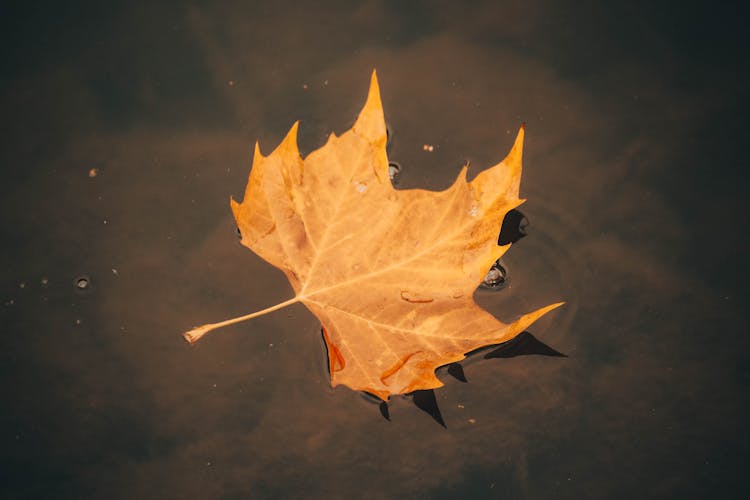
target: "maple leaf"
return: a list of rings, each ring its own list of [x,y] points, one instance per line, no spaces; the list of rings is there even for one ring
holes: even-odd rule
[[[498,221],[524,201],[518,198],[524,130],[522,126],[510,153],[502,162],[482,172],[467,183],[465,165],[452,186],[440,192],[417,189],[397,191],[390,182],[386,152],[386,129],[377,78],[373,71],[367,102],[352,128],[339,137],[332,133],[326,144],[303,159],[297,147],[297,122],[273,153],[263,157],[257,143],[243,203],[231,200],[231,207],[242,236],[242,244],[285,273],[295,292],[294,298],[249,315],[193,329],[183,335],[192,344],[210,330],[265,314],[300,301],[321,321],[327,347],[332,386],[343,384],[355,390],[366,391],[386,401],[389,396],[443,386],[434,373],[437,367],[462,360],[469,351],[510,340],[544,314],[563,303],[553,304],[524,315],[511,324],[504,324],[474,303],[473,294],[493,263],[511,246],[497,246]]]

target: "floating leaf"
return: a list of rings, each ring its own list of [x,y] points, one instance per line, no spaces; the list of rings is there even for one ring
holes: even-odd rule
[[[524,315],[511,324],[504,324],[474,303],[473,294],[492,264],[511,246],[497,246],[499,220],[524,201],[518,197],[521,174],[523,127],[506,159],[467,182],[465,166],[451,187],[440,192],[417,189],[397,191],[391,183],[386,148],[386,129],[377,79],[373,71],[368,99],[354,126],[339,137],[332,133],[326,144],[303,159],[297,147],[297,122],[274,152],[263,157],[257,144],[243,203],[230,202],[242,238],[241,243],[286,274],[296,294],[294,298],[249,315],[197,328],[183,335],[191,343],[217,327],[243,321],[300,301],[320,319],[327,347],[332,385],[344,384],[352,389],[369,392],[386,401],[390,395],[436,388],[443,385],[435,375],[435,368],[461,360],[469,351],[510,340],[544,314],[562,304],[553,304]]]

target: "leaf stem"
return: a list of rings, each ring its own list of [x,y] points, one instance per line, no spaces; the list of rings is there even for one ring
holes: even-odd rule
[[[215,323],[203,325],[184,333],[183,336],[188,343],[193,344],[206,334],[215,329],[248,320],[277,310],[300,301],[300,297],[296,295],[296,297],[259,311],[249,314]]]

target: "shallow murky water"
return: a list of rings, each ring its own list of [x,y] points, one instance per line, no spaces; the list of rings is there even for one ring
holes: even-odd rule
[[[746,75],[738,15],[686,4],[677,12],[655,10],[650,4],[567,9],[545,2],[514,6],[376,2],[286,5],[268,3],[252,6],[63,7],[13,12],[5,17],[1,95],[3,110],[2,258],[0,355],[2,496],[10,498],[660,498],[743,498],[749,491],[741,479],[748,453],[746,265],[748,238],[744,226],[747,153],[740,146]],[[504,158],[521,122],[527,123],[521,212],[528,220],[527,234],[502,258],[507,280],[498,290],[478,290],[476,301],[503,320],[562,299],[568,304],[540,320],[517,345],[478,353],[456,367],[438,371],[446,386],[434,392],[443,428],[418,398],[394,397],[385,420],[376,404],[359,394],[329,385],[319,323],[301,304],[219,331],[190,348],[179,335],[188,327],[258,310],[293,296],[283,275],[238,244],[227,198],[242,196],[256,138],[266,154],[274,148],[295,120],[301,119],[300,147],[306,154],[322,144],[329,132],[347,130],[364,102],[371,69],[377,67],[399,188],[444,189],[468,160],[471,176]]]

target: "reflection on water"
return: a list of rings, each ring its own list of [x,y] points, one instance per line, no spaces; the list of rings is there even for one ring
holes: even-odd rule
[[[738,16],[688,2],[677,11],[636,4],[566,7],[544,1],[500,8],[493,1],[464,5],[367,1],[320,5],[271,3],[92,8],[70,5],[11,11],[4,17],[2,77],[4,183],[2,189],[3,270],[0,356],[3,498],[153,497],[252,498],[521,498],[744,497],[749,491],[739,480],[750,448],[744,430],[747,412],[746,265],[747,237],[735,219],[747,209],[742,179],[746,155],[737,142],[744,130],[744,54]],[[330,389],[317,320],[299,305],[238,325],[192,349],[181,340],[180,332],[211,317],[230,317],[292,297],[283,275],[237,244],[227,198],[242,196],[255,139],[266,152],[278,143],[294,120],[301,119],[300,148],[308,152],[321,145],[330,132],[348,129],[356,117],[373,67],[378,69],[386,118],[395,132],[389,155],[400,164],[398,188],[444,189],[468,160],[472,175],[503,158],[520,123],[527,122],[521,211],[534,225],[502,258],[509,277],[501,291],[476,293],[479,304],[505,321],[544,304],[565,300],[567,305],[542,319],[513,342],[439,372],[445,388],[393,400],[384,411],[343,387]],[[706,241],[709,226],[722,241]]]

